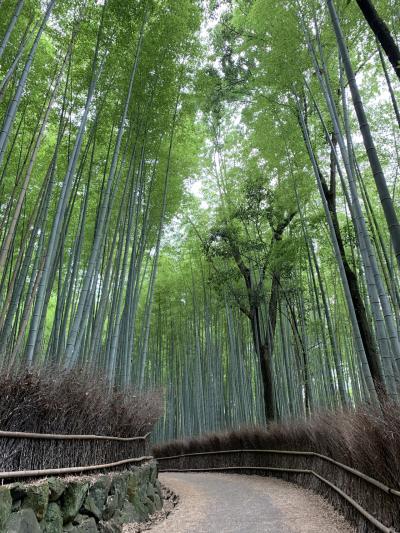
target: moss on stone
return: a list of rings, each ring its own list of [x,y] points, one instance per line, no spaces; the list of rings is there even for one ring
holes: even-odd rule
[[[62,504],[61,508],[63,519],[64,524],[68,523],[75,518],[79,511],[83,503],[87,493],[89,485],[89,482],[84,482],[74,481],[69,483],[64,492],[62,498]]]
[[[63,523],[63,519],[62,515],[61,510],[58,504],[54,502],[50,502],[48,506],[47,511],[41,526],[43,533],[59,533],[62,531]]]
[[[11,513],[12,507],[12,499],[10,491],[7,487],[0,487],[0,531],[2,531]]]
[[[22,500],[22,509],[32,509],[34,512],[38,521],[41,521],[44,517],[46,513],[48,505],[49,499],[49,487],[47,482],[42,482],[44,483],[27,485],[25,487],[25,494]]]

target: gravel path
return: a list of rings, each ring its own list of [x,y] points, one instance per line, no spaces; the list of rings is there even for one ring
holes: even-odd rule
[[[199,473],[160,474],[160,481],[180,496],[180,503],[166,520],[152,528],[152,533],[353,533],[354,531],[343,518],[323,499],[309,491],[279,479],[255,476]]]

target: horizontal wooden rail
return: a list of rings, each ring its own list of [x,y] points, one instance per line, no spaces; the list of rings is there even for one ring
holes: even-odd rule
[[[24,478],[37,477],[44,477],[58,475],[80,473],[90,471],[107,469],[128,464],[152,460],[154,456],[142,456],[144,457],[126,459],[111,463],[86,466],[73,467],[37,470],[16,471],[10,472],[0,472],[0,479]]]
[[[0,431],[0,438],[10,438],[33,439],[60,440],[82,440],[115,441],[128,442],[142,440],[146,440],[151,433],[149,432],[143,436],[129,437],[101,436],[103,435],[78,435],[56,434],[36,433],[22,432]]]
[[[321,481],[329,486],[341,496],[366,518],[371,523],[380,531],[384,533],[397,533],[395,530],[386,526],[379,521],[352,498],[345,493],[338,487],[312,470],[306,469],[293,469],[289,468],[267,467],[229,466],[231,467],[198,468],[200,469],[165,469],[169,472],[197,472],[230,471],[244,470],[249,471],[265,471],[307,474],[313,475]],[[197,455],[195,454],[187,454],[190,455]]]
[[[155,458],[160,461],[185,457],[207,455],[216,455],[244,453],[281,454],[291,455],[310,456],[319,458],[327,461],[343,469],[377,487],[387,493],[400,497],[400,491],[389,487],[377,480],[361,472],[335,460],[327,456],[315,452],[305,451],[272,450],[271,450],[236,449],[238,450],[207,451],[209,452],[197,452],[166,457]]]

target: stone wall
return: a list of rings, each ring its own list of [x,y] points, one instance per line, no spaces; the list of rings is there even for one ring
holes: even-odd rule
[[[0,487],[0,531],[10,533],[59,533],[63,532],[110,533],[120,532],[124,523],[145,521],[152,513],[162,508],[161,488],[157,478],[157,465],[154,460],[139,467],[133,467],[128,470],[97,475],[90,477],[85,476],[62,478],[52,478],[30,483],[15,483]]]

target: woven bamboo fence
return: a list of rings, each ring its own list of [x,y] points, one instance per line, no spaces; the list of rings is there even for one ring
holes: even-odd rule
[[[86,472],[97,472],[109,469],[117,470],[126,468],[130,464],[141,463],[152,458],[150,452],[149,433],[143,436],[123,437],[96,435],[82,435],[50,434],[6,431],[0,431],[0,478],[4,483],[20,479],[33,478],[54,475],[76,474]]]

